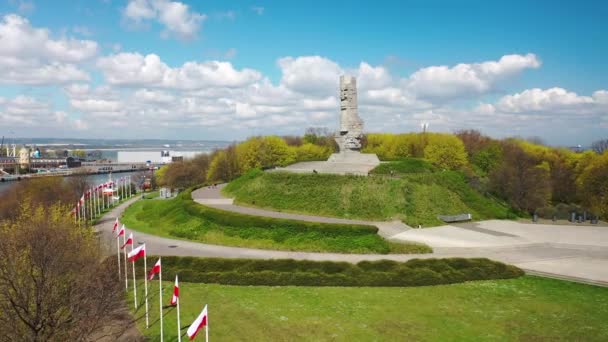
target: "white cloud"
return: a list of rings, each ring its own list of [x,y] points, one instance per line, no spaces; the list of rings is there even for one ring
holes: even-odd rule
[[[586,112],[590,110],[598,109],[598,105],[602,100],[602,95],[604,91],[597,91],[594,97],[590,96],[580,96],[573,92],[568,91],[562,88],[556,87],[544,90],[537,88],[529,89],[522,92],[502,97],[498,102],[496,106],[498,110],[510,113],[539,112],[550,114],[552,113],[573,112]]]
[[[28,20],[15,14],[5,15],[0,23],[0,82],[5,83],[31,84],[35,85],[40,84],[62,83],[70,81],[89,80],[88,74],[76,65],[92,58],[96,55],[98,47],[96,42],[88,40],[81,40],[70,38],[52,39],[47,29],[32,27]]]
[[[43,128],[61,125],[66,120],[66,113],[60,111],[56,111],[52,108],[51,104],[29,96],[20,95],[12,99],[5,99],[0,102],[0,122],[2,122],[3,126],[8,128],[15,127],[21,128],[25,126]]]
[[[288,88],[301,93],[326,94],[325,95],[335,94],[338,88],[337,80],[343,72],[342,68],[335,62],[320,56],[305,56],[301,57],[286,57],[278,59],[278,64],[281,69],[282,73],[281,83]]]
[[[489,61],[471,64],[458,64],[452,67],[444,66],[433,66],[420,69],[411,75],[404,83],[407,89],[422,98],[453,98],[485,93],[493,90],[497,83],[530,68],[538,68],[541,64],[540,60],[533,54],[525,55],[505,55],[497,61]]]
[[[506,56],[496,61],[467,65],[477,83],[487,84],[472,91],[462,91],[458,97],[461,101],[459,107],[449,106],[445,92],[441,97],[422,96],[411,82],[415,75],[423,74],[436,67],[423,68],[409,76],[401,77],[382,66],[362,62],[352,68],[320,56],[282,57],[276,61],[282,73],[279,81],[274,83],[260,72],[252,69],[236,69],[230,62],[210,61],[192,61],[171,67],[155,54],[119,53],[97,59],[97,67],[106,80],[105,86],[93,87],[85,83],[72,83],[64,87],[70,108],[62,111],[40,108],[57,122],[64,121],[67,126],[85,130],[95,127],[96,131],[126,132],[129,127],[137,127],[139,136],[175,131],[204,132],[226,139],[241,138],[253,134],[300,134],[308,126],[336,127],[339,113],[338,89],[339,75],[346,73],[358,77],[359,112],[366,124],[366,132],[382,131],[389,132],[417,131],[421,121],[430,122],[432,131],[450,131],[460,128],[474,128],[496,136],[515,135],[551,135],[556,133],[545,127],[576,127],[582,132],[591,129],[599,130],[608,123],[608,90],[599,90],[589,95],[579,95],[561,88],[531,89],[508,95],[490,103],[481,102],[474,106],[463,105],[500,86],[503,80],[534,65],[535,58]],[[3,117],[17,110],[7,105],[10,99],[0,99],[0,111]],[[21,101],[21,110],[26,113],[37,109],[25,109],[27,101]],[[546,125],[547,116],[551,116],[551,125]]]
[[[151,54],[144,56],[137,53],[122,53],[100,58],[96,64],[103,73],[109,83],[119,85],[138,85],[151,86],[175,89],[200,89],[210,87],[241,87],[253,83],[261,78],[261,74],[257,71],[250,69],[237,70],[228,62],[213,61],[201,62],[187,62],[177,68],[171,68],[161,61],[157,55]]]
[[[80,111],[91,112],[114,112],[119,111],[122,107],[121,103],[117,101],[104,100],[100,99],[91,99],[75,100],[75,99],[70,101],[70,105],[75,109]]]
[[[195,38],[199,31],[202,23],[207,17],[206,15],[192,11],[189,6],[181,2],[165,0],[130,0],[123,12],[124,17],[138,24],[148,20],[155,20],[164,26],[164,30],[160,35],[165,38],[172,36],[182,39],[190,39]]]

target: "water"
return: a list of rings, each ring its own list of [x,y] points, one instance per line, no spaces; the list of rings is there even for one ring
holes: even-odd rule
[[[204,153],[209,153],[215,149],[223,148],[231,143],[226,141],[186,140],[162,140],[158,139],[142,140],[116,140],[94,139],[71,139],[39,138],[13,138],[5,140],[5,144],[17,144],[17,151],[24,145],[32,148],[39,148],[43,151],[52,151],[49,153],[59,156],[64,155],[65,151],[83,150],[88,154],[92,154],[95,159],[106,159],[115,162],[145,162],[149,160],[156,162],[160,161],[161,151],[170,151],[170,156],[182,156],[186,158],[190,158],[197,154]],[[108,174],[95,174],[87,176],[92,184],[99,184],[108,180]],[[19,182],[12,181],[0,183],[0,195]],[[115,179],[131,174],[138,174],[139,172],[133,173],[115,173],[111,176]]]
[[[109,174],[92,174],[86,176],[87,181],[89,182],[91,186],[100,184],[109,181]],[[115,181],[121,177],[125,177],[131,175],[133,182],[136,175],[141,175],[145,174],[149,175],[149,171],[138,171],[134,172],[113,173],[111,178]],[[16,186],[19,182],[26,182],[29,180],[25,179],[20,181],[0,182],[0,200],[2,194],[7,191],[12,187]],[[61,177],[65,179],[69,177]]]

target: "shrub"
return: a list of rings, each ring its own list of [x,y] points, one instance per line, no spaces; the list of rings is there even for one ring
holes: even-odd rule
[[[515,278],[524,274],[516,267],[485,259],[468,259],[460,258],[438,259],[414,259],[404,263],[389,260],[365,261],[354,264],[345,262],[315,261],[284,259],[259,260],[255,259],[229,259],[178,257],[163,257],[164,273],[171,276],[177,273],[182,281],[224,284],[228,285],[309,286],[416,286],[446,284],[474,280]],[[154,263],[157,257],[149,256],[148,263]]]

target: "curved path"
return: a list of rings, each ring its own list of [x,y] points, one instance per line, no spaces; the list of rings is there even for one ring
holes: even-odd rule
[[[245,214],[259,216],[315,222],[328,223],[357,224],[370,225],[375,226],[379,229],[378,233],[386,238],[390,238],[396,235],[404,232],[411,228],[400,221],[372,221],[356,220],[337,218],[298,214],[275,211],[249,207],[241,206],[233,204],[233,199],[225,197],[221,192],[222,188],[227,184],[221,184],[215,187],[203,187],[192,192],[192,197],[195,202],[211,207],[223,210]]]
[[[471,257],[484,257],[518,266],[528,273],[608,286],[608,227],[574,227],[575,231],[568,231],[572,226],[559,227],[555,226],[533,225],[504,221],[487,221],[462,227],[449,226],[423,229],[412,229],[397,235],[397,238],[427,242],[433,247],[435,252],[431,254],[389,254],[385,255],[324,253],[278,251],[213,245],[182,240],[165,238],[139,232],[134,234],[136,244],[146,243],[149,254],[162,255],[208,257],[274,259],[289,258],[294,259],[356,262],[364,260],[373,260],[388,259],[398,261],[405,261],[416,258]],[[115,253],[115,244],[111,233],[114,220],[131,204],[140,198],[138,197],[121,204],[112,210],[101,219],[95,228],[101,232],[107,242],[108,253]],[[229,203],[212,204],[210,200],[219,200],[210,196],[202,199],[199,192],[198,201],[222,209]],[[508,234],[499,230],[500,224],[514,226],[519,235]],[[568,233],[564,240],[547,238],[543,241],[542,236],[559,237],[561,231]],[[274,217],[284,217],[291,214],[271,212]],[[481,239],[482,243],[475,245],[470,242],[475,238]],[[258,212],[259,209],[239,207]],[[489,236],[500,242],[487,243],[492,240]],[[325,218],[316,218],[320,220],[333,219]],[[533,232],[526,235],[521,232]],[[411,233],[406,237],[399,236]],[[425,240],[424,232],[428,232]]]

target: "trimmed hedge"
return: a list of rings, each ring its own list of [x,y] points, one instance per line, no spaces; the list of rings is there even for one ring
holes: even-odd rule
[[[163,274],[172,277],[178,273],[181,281],[199,283],[213,283],[229,285],[304,286],[418,286],[448,284],[474,280],[507,279],[521,276],[525,273],[517,267],[483,258],[412,259],[406,262],[398,262],[389,260],[363,261],[356,264],[345,262],[315,261],[284,259],[272,259],[266,260],[181,257],[163,257]],[[159,257],[149,256],[148,263],[153,264]]]

